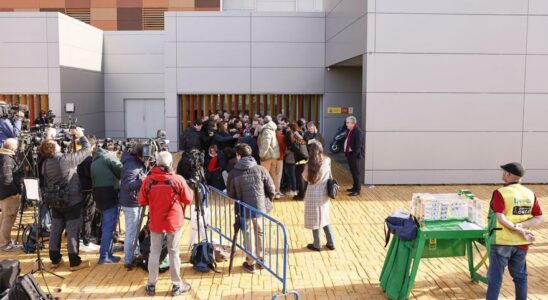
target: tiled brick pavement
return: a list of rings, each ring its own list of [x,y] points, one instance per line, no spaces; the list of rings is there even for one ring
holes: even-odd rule
[[[378,280],[385,254],[383,231],[383,220],[394,208],[407,208],[412,192],[454,192],[463,186],[379,186],[372,189],[364,189],[361,198],[342,197],[332,203],[331,220],[336,240],[337,251],[310,252],[305,247],[312,239],[311,232],[303,228],[303,203],[284,199],[275,202],[274,216],[280,219],[287,227],[290,241],[288,287],[299,291],[303,299],[384,299]],[[63,281],[46,274],[47,282],[56,289],[61,287],[61,291],[53,294],[64,299],[94,299],[145,298],[143,286],[146,282],[146,275],[142,270],[125,271],[121,265],[97,266],[97,254],[83,254],[84,258],[92,260],[92,268],[70,273],[65,265],[57,272],[67,278]],[[190,264],[182,264],[182,277],[192,285],[192,291],[180,299],[269,299],[281,286],[267,271],[261,271],[253,275],[243,272],[240,266],[242,259],[240,255],[235,260],[234,273],[229,277],[227,273],[228,263],[219,264],[221,274],[201,274],[193,271]],[[411,295],[412,299],[481,299],[485,297],[486,285],[469,282],[466,257],[423,260]],[[536,231],[538,241],[528,253],[529,293],[531,299],[548,299],[548,258],[548,228],[544,226]],[[35,256],[28,254],[13,254],[1,253],[0,258],[16,257],[21,260],[24,272],[30,271]],[[495,186],[475,186],[465,186],[484,200],[484,208]],[[169,272],[161,274],[157,289],[159,298],[166,298],[170,286]],[[543,209],[548,212],[548,186],[535,185],[531,188],[537,193]],[[513,299],[513,284],[508,274],[505,279],[500,299]],[[335,164],[334,171],[347,189],[349,180],[348,173],[343,166]],[[187,249],[188,234],[189,230],[186,225],[181,249]],[[182,261],[188,261],[188,253],[182,250]],[[30,213],[26,213],[25,221],[29,222]],[[49,264],[46,253],[45,263]]]

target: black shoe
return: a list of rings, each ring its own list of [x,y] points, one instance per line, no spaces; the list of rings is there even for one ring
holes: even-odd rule
[[[348,196],[355,197],[353,196],[358,196],[361,194],[358,192],[353,192],[348,195]]]
[[[124,268],[128,271],[132,271],[133,269],[133,265],[131,264],[124,264]]]
[[[300,196],[294,196],[292,199],[296,201],[300,201],[304,199],[304,197]]]
[[[326,248],[330,250],[335,250],[335,246],[333,245],[326,244]]]
[[[244,270],[251,274],[255,273],[255,265],[250,265],[246,262],[244,262],[242,266],[243,266]]]
[[[350,188],[345,191],[349,192],[353,192],[355,190],[352,188]]]
[[[313,244],[309,244],[308,243],[307,248],[311,250],[320,252],[321,250],[320,248],[316,248]]]
[[[183,293],[185,293],[189,291],[190,289],[190,285],[186,283],[182,283],[181,285],[174,285],[172,286],[171,295],[173,296],[177,296]]]
[[[149,296],[154,296],[155,294],[155,285],[146,285],[145,288],[146,294]]]
[[[263,265],[259,264],[261,263],[256,263],[255,265],[257,269],[261,270],[264,269]],[[265,258],[260,258],[260,262],[264,264],[265,264],[264,259]]]

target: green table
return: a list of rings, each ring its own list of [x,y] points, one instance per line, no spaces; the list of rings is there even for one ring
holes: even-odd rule
[[[386,291],[387,278],[392,278],[385,272],[393,272],[397,268],[393,268],[398,252],[394,255],[396,244],[408,247],[409,251],[403,253],[410,256],[402,262],[398,270],[405,270],[403,276],[399,278],[402,284],[401,288],[400,297],[395,298],[407,299],[413,286],[420,262],[421,258],[435,258],[468,256],[468,263],[471,279],[475,282],[481,281],[487,284],[487,278],[477,273],[483,265],[487,271],[487,263],[486,261],[489,256],[490,247],[488,241],[488,233],[487,229],[475,230],[463,230],[458,225],[465,220],[449,220],[445,221],[436,221],[424,222],[422,227],[418,228],[417,237],[414,241],[400,241],[395,235],[392,240],[386,257],[381,275],[381,285]],[[474,263],[474,248],[482,259],[476,264]],[[480,244],[483,245],[484,250],[480,250]]]

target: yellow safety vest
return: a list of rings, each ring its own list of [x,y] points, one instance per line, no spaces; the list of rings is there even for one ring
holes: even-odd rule
[[[505,209],[504,214],[507,220],[514,224],[522,222],[532,218],[532,209],[534,204],[535,196],[531,190],[518,183],[515,183],[498,189],[498,192],[501,194],[504,201]],[[494,228],[491,244],[498,245],[526,245],[531,243],[522,237],[522,235],[512,230],[507,228],[498,222],[494,211],[490,208],[489,219],[489,227],[491,231]]]

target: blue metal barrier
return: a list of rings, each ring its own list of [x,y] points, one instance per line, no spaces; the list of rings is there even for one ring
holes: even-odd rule
[[[298,300],[299,296],[298,291],[287,291],[288,252],[288,241],[287,232],[284,224],[270,216],[243,202],[231,198],[221,191],[213,187],[209,186],[209,191],[207,195],[208,208],[211,212],[208,229],[210,230],[212,238],[214,233],[218,235],[220,245],[227,243],[232,244],[234,231],[235,211],[239,212],[242,221],[241,228],[237,241],[236,246],[255,261],[257,266],[258,265],[269,272],[282,283],[282,290],[281,294],[274,295],[272,299],[278,299],[279,296],[285,296],[292,295]],[[250,234],[253,228],[254,234]],[[248,247],[251,245],[255,247]]]

